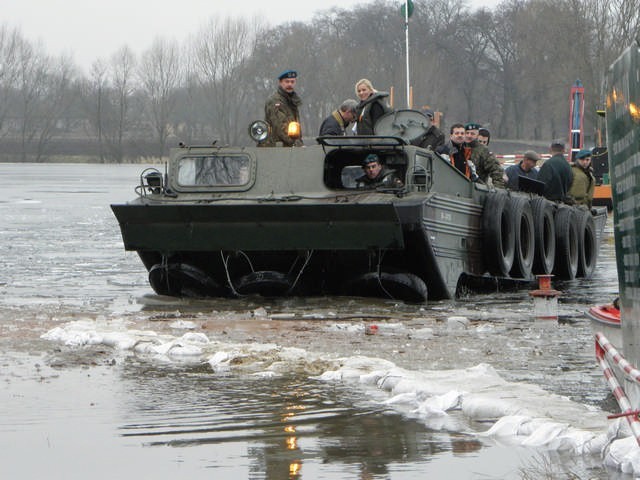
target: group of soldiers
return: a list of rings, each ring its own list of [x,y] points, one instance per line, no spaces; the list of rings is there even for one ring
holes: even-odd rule
[[[566,160],[564,142],[557,140],[552,143],[550,149],[552,155],[538,171],[536,166],[541,157],[534,151],[525,152],[522,161],[503,170],[499,162],[489,149],[490,132],[477,122],[451,124],[449,140],[445,140],[445,136],[433,122],[433,111],[426,109],[422,112],[431,122],[425,133],[412,143],[424,148],[429,148],[447,160],[463,174],[473,181],[479,181],[497,188],[519,189],[520,178],[524,177],[543,183],[543,195],[550,200],[584,204],[590,208],[595,184],[595,179],[591,171],[591,152],[587,150],[578,153],[573,168]],[[376,121],[391,110],[386,101],[389,93],[377,91],[368,79],[360,79],[355,86],[355,92],[360,100],[347,99],[322,122],[318,136],[338,136],[347,135],[349,125],[354,125],[353,133],[357,135],[373,135]],[[301,134],[294,138],[289,134],[288,127],[293,122],[300,124],[299,107],[302,102],[295,89],[298,74],[295,70],[286,70],[278,76],[278,89],[265,102],[265,119],[270,127],[269,137],[260,145],[267,146],[302,146]],[[366,156],[363,165],[364,175],[358,179],[358,186],[364,187],[381,186],[401,186],[402,182],[383,166],[376,154]]]
[[[563,140],[554,140],[550,146],[551,157],[537,170],[536,166],[541,157],[536,152],[532,151],[525,152],[520,162],[507,168],[504,173],[507,178],[507,188],[519,190],[518,182],[523,177],[540,182],[543,186],[543,195],[550,200],[571,204],[584,205],[591,209],[596,182],[592,167],[592,151],[588,149],[581,149],[575,155],[574,161],[571,165],[565,157],[566,147]]]

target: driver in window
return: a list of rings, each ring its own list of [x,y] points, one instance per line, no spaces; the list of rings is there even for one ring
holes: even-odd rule
[[[370,154],[364,159],[362,167],[364,171],[364,174],[356,179],[357,188],[374,189],[378,187],[397,188],[404,186],[402,182],[394,170],[385,168],[376,154]]]

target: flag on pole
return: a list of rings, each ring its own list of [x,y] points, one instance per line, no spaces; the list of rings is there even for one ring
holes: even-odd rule
[[[407,0],[402,4],[401,9],[401,13],[403,17],[407,16],[405,13],[405,7],[406,9],[408,4],[408,18],[409,17],[411,17],[414,9],[414,5],[412,0]]]

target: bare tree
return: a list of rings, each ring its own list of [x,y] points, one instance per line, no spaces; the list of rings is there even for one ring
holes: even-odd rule
[[[8,116],[11,109],[10,100],[13,96],[19,71],[18,58],[18,46],[23,40],[18,30],[14,29],[10,29],[3,24],[0,28],[0,97],[4,99],[0,104],[0,135],[5,136],[8,132],[9,127],[7,124]]]
[[[19,39],[17,43],[17,68],[16,87],[19,98],[18,110],[20,125],[19,134],[21,145],[21,151],[22,161],[27,161],[27,147],[29,146],[36,134],[35,123],[37,112],[37,100],[43,95],[46,75],[45,59],[43,54],[39,52],[29,43],[23,39]]]
[[[111,64],[112,102],[111,100],[113,116],[111,124],[113,128],[109,130],[108,138],[110,147],[111,157],[117,161],[122,161],[124,157],[124,143],[125,134],[132,123],[130,117],[131,106],[132,98],[135,92],[134,76],[135,62],[135,57],[133,53],[129,48],[125,46],[118,50],[111,58]]]
[[[96,135],[98,144],[98,153],[100,161],[104,163],[106,161],[105,146],[105,134],[106,126],[105,109],[108,108],[108,96],[107,69],[105,64],[100,60],[96,60],[92,65],[90,72],[90,78],[83,83],[83,90],[84,109],[87,116],[88,124],[91,126],[92,132]]]
[[[71,105],[73,100],[71,88],[76,75],[75,67],[68,57],[63,56],[56,58],[48,58],[48,71],[45,88],[40,104],[36,155],[37,161],[47,157],[51,141],[60,133],[67,112]]]
[[[368,77],[379,90],[395,89],[396,108],[404,108],[405,71],[404,18],[393,0],[376,0],[349,10],[336,8],[317,14],[311,22],[291,22],[268,29],[257,20],[212,18],[192,39],[181,46],[158,38],[137,64],[131,51],[123,47],[107,62],[97,62],[83,83],[84,110],[72,116],[70,92],[75,74],[69,60],[57,63],[46,55],[41,45],[28,43],[18,31],[0,25],[0,139],[20,150],[22,157],[45,158],[55,137],[79,123],[89,126],[89,140],[98,139],[101,161],[120,161],[135,148],[146,155],[152,142],[155,155],[165,155],[168,137],[173,133],[188,141],[218,139],[221,143],[242,144],[248,122],[262,117],[264,101],[277,85],[276,75],[288,67],[300,71],[297,89],[304,101],[300,111],[305,135],[313,137],[321,121],[345,98],[354,97],[353,86],[358,78]],[[601,103],[604,73],[625,45],[630,44],[640,27],[640,0],[504,0],[493,9],[470,10],[467,0],[415,0],[415,10],[410,22],[411,83],[414,87],[414,106],[428,105],[444,112],[450,121],[473,120],[490,125],[495,137],[546,140],[567,135],[569,89],[578,78],[586,86],[585,131],[595,124],[594,106]]]
[[[247,117],[242,113],[247,111],[250,100],[249,92],[242,86],[247,59],[254,54],[257,39],[263,28],[261,22],[256,19],[250,20],[213,17],[198,33],[193,44],[194,72],[206,98],[212,129],[224,143],[237,143],[240,120]]]
[[[640,33],[640,0],[612,0],[609,5],[609,13],[612,19],[612,29],[610,36],[611,41],[624,46],[628,46]]]
[[[84,109],[91,129],[91,133],[97,137],[98,153],[101,162],[111,161],[120,162],[125,158],[124,142],[126,133],[133,123],[130,117],[130,105],[135,92],[134,77],[135,58],[129,47],[123,47],[112,55],[108,63],[100,60],[95,61],[90,71],[91,78],[83,83],[83,91]]]
[[[167,138],[171,131],[170,119],[176,105],[176,93],[182,82],[184,73],[179,54],[179,47],[175,42],[171,42],[158,38],[153,43],[149,50],[143,53],[138,70],[138,74],[145,94],[147,98],[147,110],[151,126],[157,137],[157,154],[160,158],[165,155]]]
[[[20,128],[21,156],[23,161],[27,159],[29,152],[33,155],[35,161],[42,161],[46,157],[49,144],[58,129],[58,125],[70,104],[70,86],[73,79],[74,69],[68,58],[53,59],[45,55],[42,45],[33,45],[23,40],[17,40],[17,67],[16,88],[19,101]]]

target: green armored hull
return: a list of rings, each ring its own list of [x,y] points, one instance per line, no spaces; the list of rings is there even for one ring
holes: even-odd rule
[[[291,148],[265,147],[246,148],[188,147],[173,149],[165,175],[156,170],[143,172],[135,201],[111,206],[119,222],[126,250],[137,251],[149,273],[150,282],[156,293],[176,296],[305,295],[361,295],[388,297],[417,302],[454,297],[470,280],[489,279],[532,280],[537,273],[554,273],[559,277],[589,276],[594,268],[606,211],[592,212],[551,203],[534,194],[508,192],[470,181],[446,160],[428,150],[414,146],[399,136],[323,137],[317,145]],[[373,152],[403,181],[401,186],[359,189],[355,179],[362,175],[361,162]]]
[[[636,365],[640,363],[640,204],[640,44],[637,40],[612,65],[607,76],[607,100],[606,105],[607,139],[613,203],[615,246],[620,298],[622,333],[623,345],[618,345],[623,351],[628,360]],[[634,406],[640,402],[640,389],[636,388]]]

